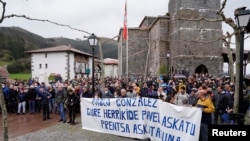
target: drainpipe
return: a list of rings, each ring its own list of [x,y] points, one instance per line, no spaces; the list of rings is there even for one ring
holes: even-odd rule
[[[70,80],[69,81],[70,78],[70,54],[71,53],[67,52],[67,78],[69,82]]]

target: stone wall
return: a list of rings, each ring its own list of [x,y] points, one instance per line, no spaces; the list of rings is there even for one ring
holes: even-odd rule
[[[148,47],[148,31],[137,28],[129,28],[128,31],[128,72],[142,75],[144,73],[146,60],[145,58],[146,58]],[[121,40],[118,42],[122,42],[124,43],[119,43],[120,45],[119,49],[120,48],[122,48],[122,58],[119,58],[123,60],[118,63],[122,62],[122,71],[123,76],[126,76],[126,65],[127,61],[126,46],[126,42]],[[119,55],[117,56],[121,56],[121,52],[118,52]]]
[[[173,66],[175,71],[188,70],[192,73],[198,71],[199,66],[204,66],[208,69],[208,73],[215,74],[221,73],[223,69],[222,46],[222,42],[220,39],[222,36],[222,22],[211,22],[207,20],[214,20],[218,18],[217,11],[220,7],[220,0],[169,0],[169,15],[154,17],[145,17],[137,28],[129,28],[128,33],[128,65],[129,73],[133,73],[135,75],[143,75],[146,73],[155,76],[159,76],[159,67],[162,65],[167,64],[168,67]],[[126,52],[126,43],[122,39],[122,28],[120,32],[118,55],[119,57],[119,65],[120,75],[125,76],[126,72],[126,61],[127,57]],[[169,54],[169,59],[166,55]]]
[[[140,25],[141,28],[146,28],[150,27],[150,26],[156,19],[156,17],[152,17],[146,16]]]
[[[169,53],[169,18],[168,16],[164,16],[162,17],[158,17],[158,19],[152,27],[149,33],[151,42],[150,43],[149,58],[149,62],[148,69],[150,74],[154,76],[159,75],[159,67],[168,63],[167,53]]]
[[[210,22],[207,20],[216,20],[219,16],[215,13],[220,7],[220,0],[215,1],[203,0],[198,1],[194,0],[188,0],[184,1],[176,0],[170,0],[169,6],[170,10],[171,20],[172,18],[170,38],[171,63],[174,68],[177,72],[184,69],[188,70],[192,73],[196,73],[196,68],[200,65],[204,65],[208,69],[208,73],[215,74],[221,73],[223,69],[223,59],[221,54],[222,52],[222,42],[220,38],[222,37],[222,22]]]

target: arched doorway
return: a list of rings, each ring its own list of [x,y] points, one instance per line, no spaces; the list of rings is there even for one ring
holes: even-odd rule
[[[208,70],[206,66],[202,64],[200,65],[195,69],[195,73],[201,74],[205,74],[208,73]]]

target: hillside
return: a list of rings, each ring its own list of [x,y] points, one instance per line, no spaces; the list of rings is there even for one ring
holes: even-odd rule
[[[4,56],[10,59],[6,59],[9,60],[15,59],[14,60],[27,57],[27,54],[25,54],[25,51],[30,50],[43,48],[55,46],[60,45],[70,45],[75,48],[88,53],[92,53],[87,40],[78,41],[66,38],[45,38],[41,36],[37,35],[26,30],[18,27],[0,27],[0,51],[5,53],[0,53],[0,58]],[[103,45],[103,54],[104,58],[118,58],[117,42],[115,40],[111,40],[112,41],[109,41]],[[97,48],[96,52],[97,52],[96,56],[98,56],[99,51]],[[109,38],[104,38],[101,40],[110,40]],[[5,55],[8,54],[10,55]]]

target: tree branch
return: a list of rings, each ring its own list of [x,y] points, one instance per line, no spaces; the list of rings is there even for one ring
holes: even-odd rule
[[[223,11],[225,7],[227,0],[224,0],[222,4],[222,5],[221,9],[216,13],[221,16],[223,21],[234,29],[234,31],[237,31],[238,27],[237,26],[234,22],[232,18],[228,18],[225,16]]]
[[[13,14],[5,16],[6,6],[6,2],[5,2],[1,0],[0,0],[0,4],[1,4],[3,9],[0,20],[0,23],[2,23],[4,19],[9,18],[15,17],[22,18],[33,21],[37,21],[50,23],[56,25],[60,26],[67,27],[73,30],[85,33],[90,35],[92,33],[87,32],[87,31],[75,28],[69,25],[63,24],[62,24],[48,20],[39,19],[31,18],[25,15],[19,15]]]
[[[5,16],[4,15],[4,20],[6,18],[10,18],[14,17],[28,19],[26,20],[36,21],[45,22],[60,26],[67,27],[73,30],[85,33],[90,35],[92,33],[87,32],[87,31],[75,28],[69,25],[63,24],[62,24],[48,20],[40,19],[32,18],[28,17],[25,15],[20,15],[13,14]]]
[[[222,6],[217,13],[218,15],[221,14],[224,9],[227,2],[227,0],[225,0],[222,2]]]
[[[5,12],[6,2],[5,2],[1,0],[0,1],[0,2],[2,5],[3,10],[2,13],[0,20],[0,23],[2,23],[4,19]]]
[[[244,40],[248,39],[249,37],[250,39],[250,35],[249,35],[245,37]]]

